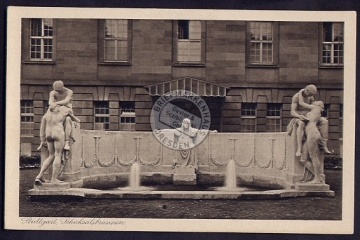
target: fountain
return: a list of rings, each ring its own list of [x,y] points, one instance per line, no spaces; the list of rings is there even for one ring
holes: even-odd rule
[[[225,181],[224,185],[225,186],[216,188],[217,191],[233,191],[238,192],[243,191],[250,190],[250,188],[241,187],[237,187],[237,181],[236,168],[235,161],[232,159],[230,159],[228,163],[226,168]]]
[[[129,179],[130,185],[129,183],[131,189],[138,189],[140,186],[140,167],[138,163],[136,161],[131,167],[130,175]]]
[[[236,175],[235,166],[235,161],[232,159],[231,159],[228,164],[225,178],[225,188],[230,189],[236,189],[237,187]]]
[[[73,140],[67,154],[64,169],[60,176],[54,176],[49,184],[36,185],[28,193],[33,196],[56,195],[70,195],[84,197],[90,197],[174,199],[244,199],[264,197],[279,198],[293,196],[335,196],[329,185],[325,184],[324,163],[324,151],[319,148],[319,141],[309,141],[320,135],[317,128],[307,130],[307,136],[312,133],[314,138],[309,138],[304,146],[301,161],[298,155],[297,133],[296,124],[289,123],[290,132],[248,133],[219,133],[209,130],[211,123],[210,111],[205,101],[190,92],[178,91],[162,96],[153,107],[150,119],[153,132],[136,132],[89,130],[80,130],[79,124],[71,126]],[[176,97],[183,101],[191,100],[193,105],[198,107],[198,115],[183,110],[171,103]],[[52,160],[47,148],[41,148],[43,166],[47,167]],[[180,185],[167,191],[141,186],[141,182],[145,185],[151,184],[151,186]],[[42,177],[46,168],[42,168],[35,181],[46,181]],[[182,119],[181,122],[167,122],[163,119],[169,119],[170,113],[175,116],[174,120]],[[311,106],[314,116],[319,116],[319,105]],[[222,183],[225,165],[226,168],[224,187],[212,188]],[[238,178],[244,185],[258,188],[252,189],[237,186]],[[199,191],[197,187],[210,186],[211,190]],[[62,114],[64,120],[69,111],[65,108]],[[100,189],[104,185],[115,188]],[[313,119],[312,126],[316,125],[317,119]],[[46,125],[46,131],[51,130],[50,126]],[[129,186],[119,188],[127,182]],[[57,178],[65,183],[58,184]],[[303,100],[299,96],[300,106]],[[140,182],[140,167],[142,178]]]
[[[87,198],[140,199],[255,199],[294,197],[303,196],[334,196],[334,192],[330,190],[328,185],[322,184],[297,184],[304,170],[300,163],[295,156],[293,138],[288,137],[286,133],[255,133],[251,134],[233,133],[211,133],[202,143],[191,151],[190,159],[195,160],[196,172],[195,186],[174,186],[174,157],[178,157],[176,150],[170,150],[156,140],[151,132],[108,132],[85,130],[81,130],[77,128],[74,132],[77,141],[73,143],[67,163],[61,176],[62,180],[67,183],[67,188],[55,188],[53,184],[45,184],[41,187],[35,187],[28,192],[31,197],[58,196],[73,196]],[[43,148],[43,160],[46,156],[47,150]],[[101,142],[101,147],[91,148],[95,142],[97,147]],[[102,189],[103,185],[115,187]],[[236,185],[241,180],[241,186]],[[296,190],[296,185],[302,188]],[[222,151],[215,151],[221,147]],[[120,187],[127,183],[127,187]],[[85,149],[93,149],[86,152]]]
[[[130,170],[129,181],[128,187],[120,188],[116,188],[116,190],[125,191],[135,192],[144,191],[151,191],[153,188],[142,186],[140,184],[141,180],[140,173],[140,166],[138,162],[134,162],[136,163],[133,163]]]

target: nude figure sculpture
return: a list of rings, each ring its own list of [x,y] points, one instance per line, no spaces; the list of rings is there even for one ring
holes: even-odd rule
[[[320,158],[320,151],[322,150],[326,153],[331,153],[326,145],[326,140],[322,137],[320,132],[318,128],[318,124],[321,119],[321,113],[324,109],[324,105],[322,101],[315,101],[310,104],[306,103],[303,98],[302,89],[299,95],[299,105],[309,110],[305,117],[306,124],[305,127],[306,140],[303,146],[304,150],[301,156],[300,162],[305,165],[304,175],[302,181],[306,181],[309,177],[309,172],[313,175],[313,179],[308,183],[324,183],[324,180],[321,175],[322,173],[322,168]],[[307,173],[306,169],[309,171]]]
[[[58,178],[60,173],[61,165],[61,160],[65,144],[65,132],[63,123],[66,118],[69,117],[74,121],[79,123],[81,121],[74,116],[72,110],[68,107],[57,105],[51,105],[46,113],[42,119],[40,134],[41,142],[44,143],[45,141],[49,152],[48,158],[44,161],[40,171],[35,180],[35,185],[40,185],[45,182],[46,182],[43,176],[45,171],[49,168],[52,163],[53,169],[51,179],[51,183],[61,182]],[[41,148],[41,144],[39,148]]]

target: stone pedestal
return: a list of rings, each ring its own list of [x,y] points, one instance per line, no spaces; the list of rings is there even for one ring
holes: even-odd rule
[[[330,186],[327,184],[320,184],[302,183],[296,183],[295,185],[295,189],[301,191],[328,191],[330,190]]]
[[[195,170],[195,167],[191,165],[187,166],[184,166],[176,165],[174,171],[173,180],[173,184],[176,185],[196,185],[197,181]]]
[[[296,183],[295,186],[295,190],[299,191],[299,193],[305,193],[307,197],[308,196],[328,197],[333,197],[335,196],[335,192],[331,190],[329,185],[324,183],[320,184],[302,183]]]
[[[72,187],[81,187],[82,185],[81,174],[80,169],[81,159],[82,139],[80,133],[80,124],[78,123],[73,122],[72,125],[72,135],[73,139],[70,140],[70,151],[66,152],[68,160],[66,162],[62,172],[59,178],[64,181],[66,182],[70,182]]]
[[[72,191],[71,184],[72,183],[66,182],[60,182],[56,183],[44,183],[36,185],[34,183],[34,188],[28,191],[28,196],[32,197],[31,198],[31,199],[36,198],[44,198],[59,196],[82,196],[82,194],[75,191]]]
[[[59,191],[63,190],[70,189],[70,183],[64,182],[60,182],[58,183],[43,183],[40,185],[34,185],[34,190],[42,191],[43,190],[59,190]]]

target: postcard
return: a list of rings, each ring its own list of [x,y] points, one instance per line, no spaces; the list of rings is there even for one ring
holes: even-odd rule
[[[213,232],[351,234],[354,230],[354,193],[356,13],[348,11],[293,11],[84,8],[9,7],[7,25],[6,127],[5,228],[22,230],[145,231],[176,232]]]

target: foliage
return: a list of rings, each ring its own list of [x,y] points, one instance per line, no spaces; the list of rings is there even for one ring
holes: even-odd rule
[[[342,168],[342,158],[338,157],[332,157],[326,156],[324,160],[324,167],[325,169],[334,170],[341,170]]]
[[[21,169],[24,168],[33,168],[40,167],[41,163],[41,159],[40,155],[34,155],[30,156],[26,155],[21,155],[19,159],[19,164]]]

